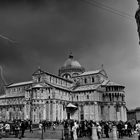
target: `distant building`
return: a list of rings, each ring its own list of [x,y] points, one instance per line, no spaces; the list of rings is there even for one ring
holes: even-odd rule
[[[59,70],[59,76],[49,73],[39,68],[32,75],[31,81],[16,83],[11,84],[6,87],[6,94],[1,96],[0,97],[0,116],[1,116],[0,120],[26,119],[32,119],[33,123],[37,123],[41,120],[56,121],[58,120],[61,121],[65,119],[86,120],[91,120],[98,121],[102,120],[109,121],[107,120],[114,121],[120,121],[118,120],[127,121],[126,110],[125,95],[124,86],[110,81],[103,67],[101,69],[93,71],[87,71],[81,66],[79,62],[74,59],[72,55],[71,54],[64,64]]]
[[[140,107],[135,108],[137,109],[128,110],[127,113],[127,119],[129,120],[133,120],[140,121]]]

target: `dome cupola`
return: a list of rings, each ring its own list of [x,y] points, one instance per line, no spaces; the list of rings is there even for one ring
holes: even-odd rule
[[[68,58],[64,63],[63,65],[59,70],[59,76],[60,76],[67,79],[73,78],[72,77],[80,74],[84,72],[85,70],[77,60],[75,60],[72,54],[71,52]]]

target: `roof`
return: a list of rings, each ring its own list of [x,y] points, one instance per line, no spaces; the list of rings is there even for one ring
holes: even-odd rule
[[[102,84],[98,84],[94,85],[85,85],[76,87],[73,91],[82,91],[91,90],[95,90]]]
[[[32,87],[33,88],[42,88],[44,86],[40,84],[37,84]]]
[[[53,87],[65,90],[70,91],[70,88],[65,87],[58,85],[50,83],[46,83],[49,85]]]
[[[102,70],[96,70],[94,71],[88,71],[81,74],[79,75],[82,76],[87,75],[96,74],[100,72]]]
[[[37,84],[32,87],[31,87],[26,90],[30,90],[34,88],[42,88],[53,87],[65,90],[70,91],[70,88],[64,87],[63,86],[50,83],[46,82],[47,83],[41,83]]]
[[[125,87],[123,85],[113,82],[109,80],[104,80],[102,84],[104,86],[122,86]]]
[[[61,70],[65,69],[69,69],[67,70],[72,69],[76,69],[84,71],[84,69],[78,61],[74,59],[72,54],[70,54],[68,59],[64,62],[63,66],[60,68]]]
[[[40,69],[39,67],[39,69],[35,71],[32,75],[36,75],[45,74],[52,76],[56,78],[58,78],[64,81],[66,81],[70,83],[72,83],[72,80],[63,78],[63,77],[58,76],[53,74]]]
[[[17,93],[7,94],[0,96],[0,99],[4,98],[8,98],[12,97],[16,98],[14,97],[21,97],[25,96],[25,93],[23,92],[21,93]]]
[[[67,108],[77,108],[77,106],[76,106],[71,103],[70,102],[67,106]]]
[[[34,82],[32,81],[26,81],[24,82],[14,83],[7,86],[7,87],[11,87],[20,86],[31,84]]]

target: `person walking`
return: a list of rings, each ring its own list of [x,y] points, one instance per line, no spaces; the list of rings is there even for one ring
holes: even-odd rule
[[[106,136],[106,138],[109,138],[109,126],[107,122],[106,122],[104,126],[104,132]]]
[[[99,140],[101,137],[102,128],[98,122],[97,125],[97,134]]]
[[[4,126],[6,135],[8,137],[10,133],[10,125],[7,121]]]
[[[20,129],[21,131],[21,136],[18,138],[24,138],[25,128],[26,130],[25,122],[23,121],[21,121]]]
[[[136,130],[138,133],[138,140],[140,140],[140,121],[138,121],[138,123],[136,125]]]
[[[73,140],[77,140],[77,127],[78,127],[76,122],[74,122],[74,125],[72,127],[73,136]]]

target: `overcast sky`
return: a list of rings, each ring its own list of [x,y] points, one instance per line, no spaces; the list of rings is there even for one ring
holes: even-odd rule
[[[101,5],[97,6],[82,2],[85,0],[43,0],[39,2],[41,0],[34,0],[34,3],[30,0],[9,0],[13,2],[0,2],[0,34],[1,34],[17,42],[15,45],[3,39],[0,39],[0,64],[3,66],[5,79],[8,83],[13,82],[17,82],[31,80],[31,76],[38,66],[47,71],[52,73],[57,74],[59,69],[67,58],[71,50],[74,56],[86,70],[94,70],[99,69],[102,64],[104,64],[104,68],[108,75],[110,80],[125,85],[127,107],[130,108],[140,107],[139,97],[140,99],[140,47],[138,44],[137,26],[134,18],[124,17],[106,10]],[[136,9],[138,8],[136,0],[96,0],[114,9],[115,9],[128,14],[134,17]],[[94,2],[94,0],[90,0],[88,1]]]

